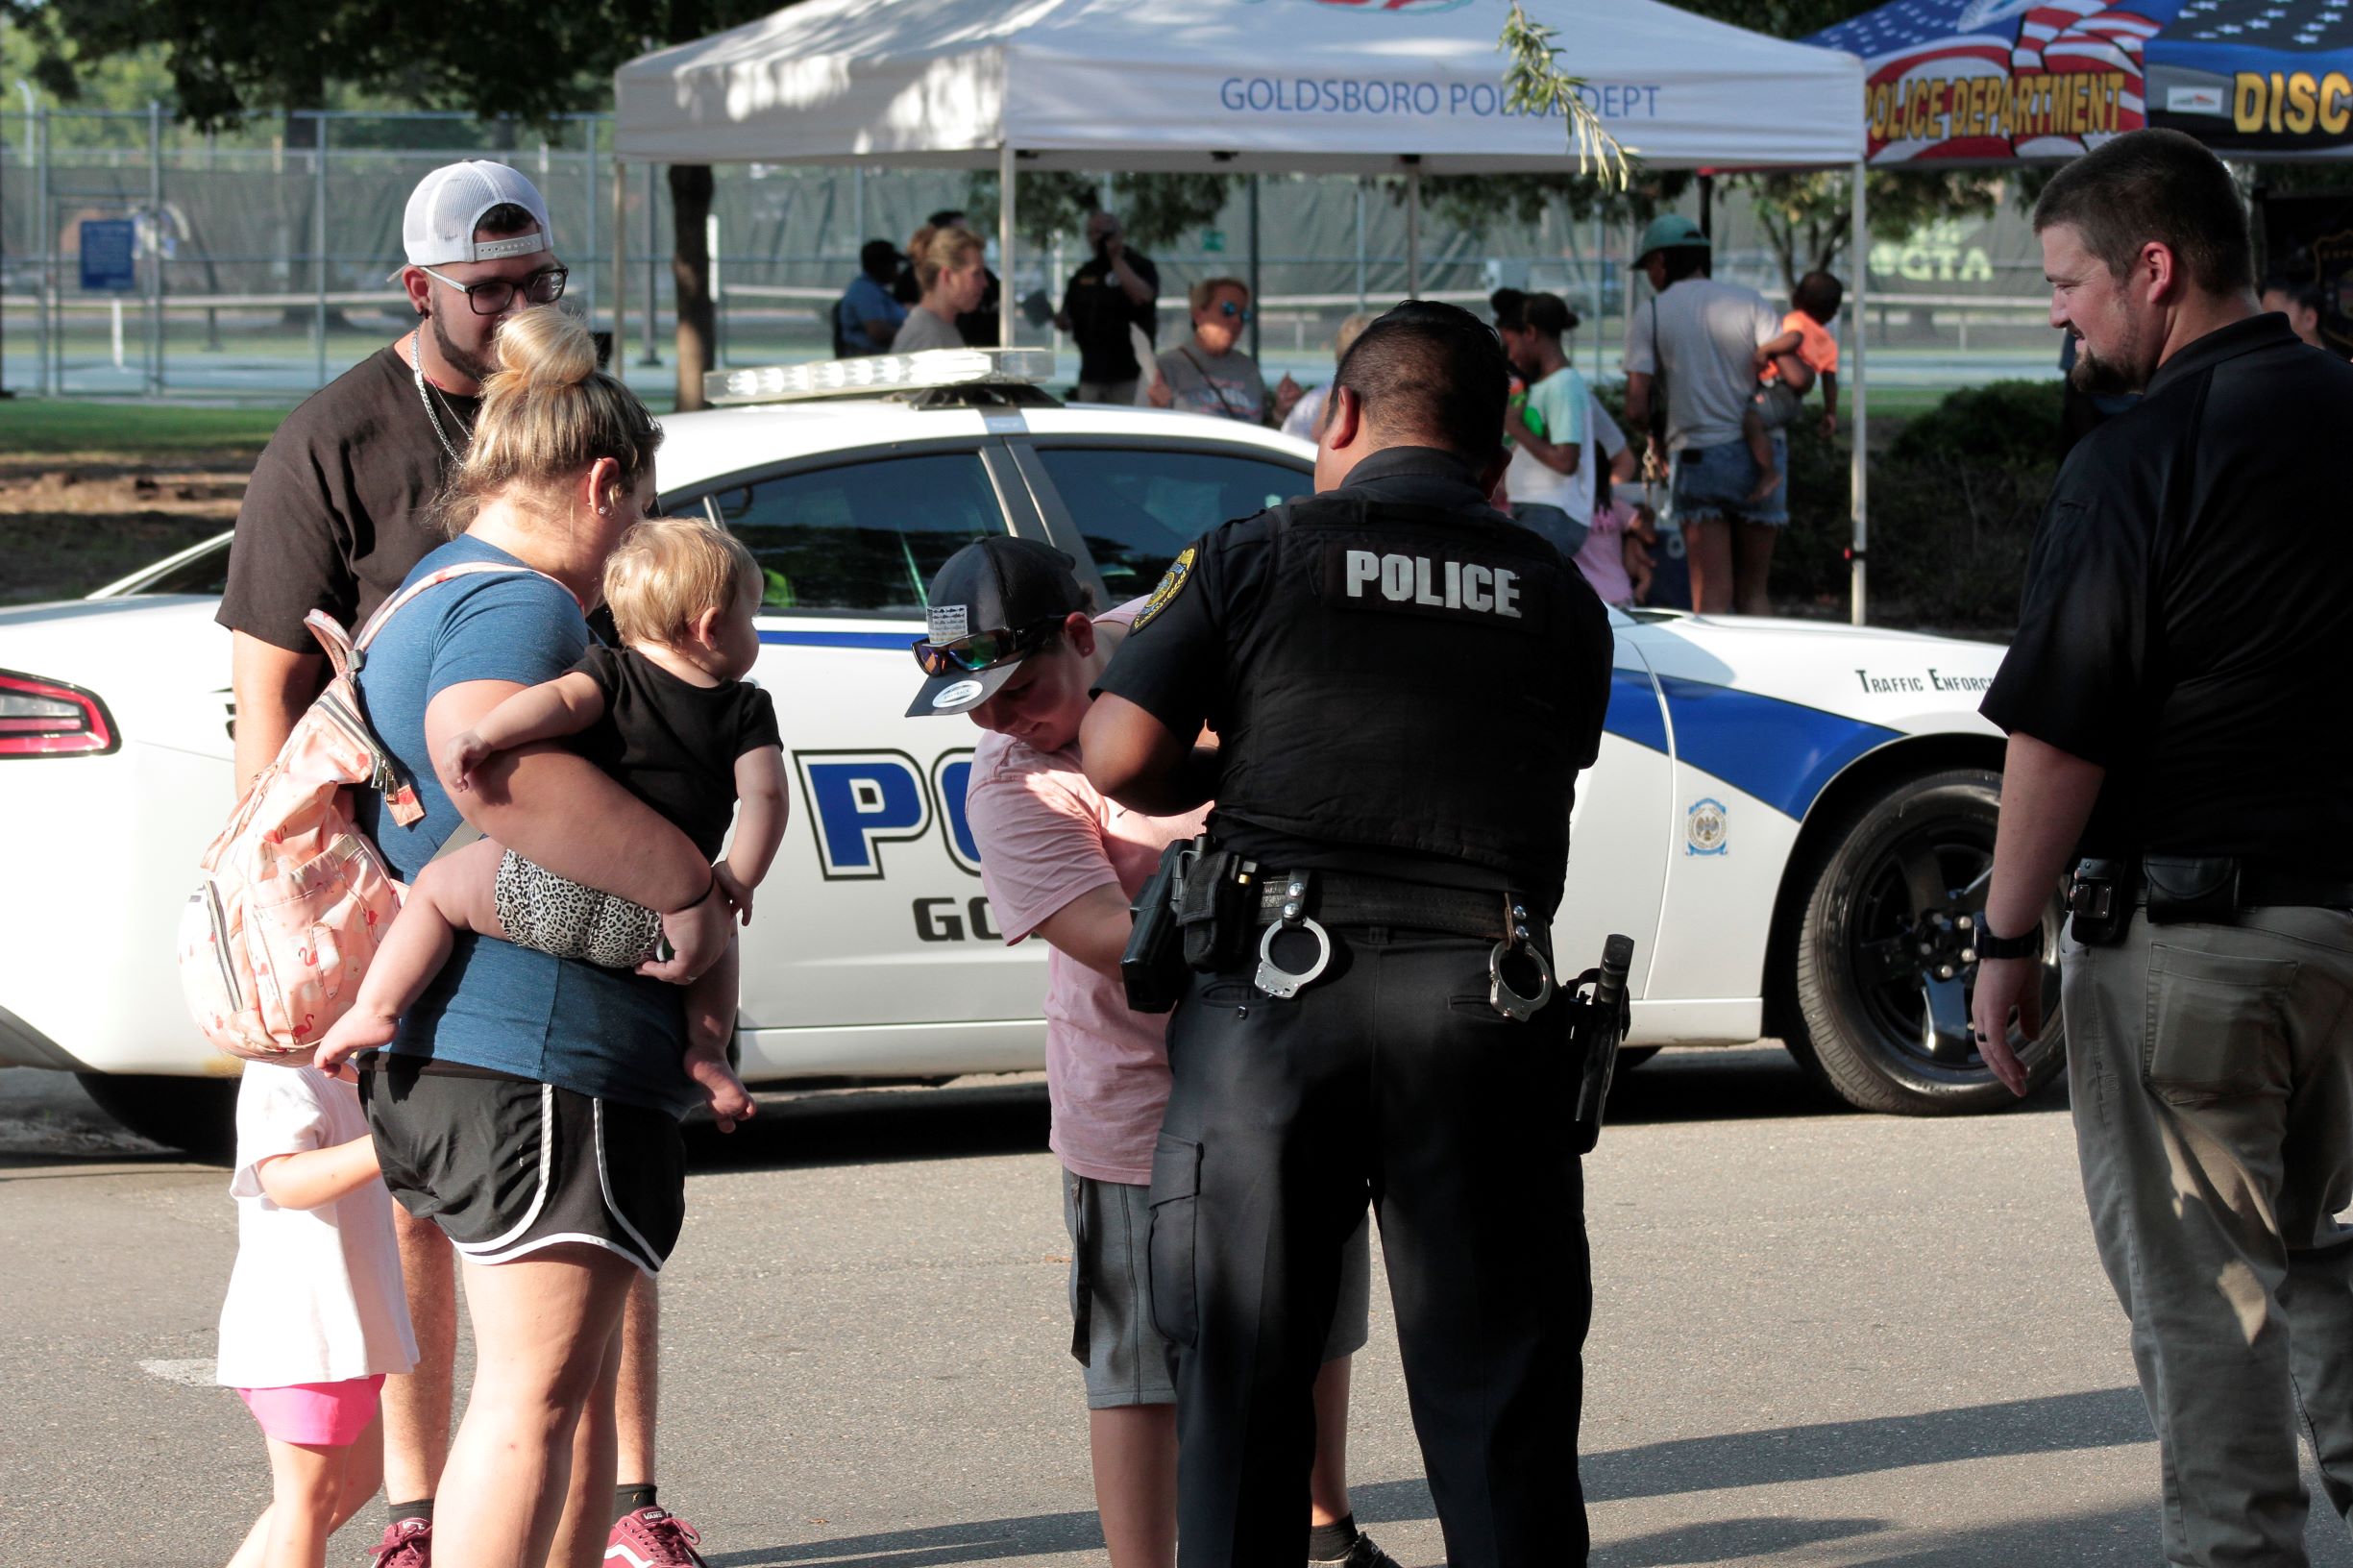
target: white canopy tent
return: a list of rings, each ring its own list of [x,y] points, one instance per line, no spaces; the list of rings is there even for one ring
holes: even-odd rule
[[[754,23],[632,60],[617,71],[615,150],[619,159],[674,163],[790,162],[999,169],[1001,271],[1013,261],[1015,185],[1020,168],[1404,174],[1409,185],[1409,287],[1419,289],[1415,218],[1419,174],[1555,171],[1573,161],[1564,119],[1507,112],[1499,42],[1506,0],[809,0]],[[1655,167],[1851,167],[1856,175],[1856,255],[1862,255],[1860,62],[1852,56],[1764,37],[1648,0],[1524,0],[1530,17],[1556,30],[1567,68],[1587,81],[1586,100],[1620,142]],[[1862,617],[1862,275],[1858,266],[1851,359],[1855,387],[1855,617]],[[1005,290],[1003,341],[1012,342],[1015,301]]]

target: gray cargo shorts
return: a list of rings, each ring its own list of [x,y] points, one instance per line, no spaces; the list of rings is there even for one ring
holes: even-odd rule
[[[1069,1289],[1073,1321],[1072,1355],[1082,1364],[1090,1409],[1175,1403],[1170,1346],[1153,1323],[1150,1300],[1148,1187],[1087,1179],[1066,1169],[1061,1172],[1066,1226],[1073,1242]],[[1343,1246],[1338,1297],[1322,1359],[1328,1362],[1360,1351],[1369,1337],[1370,1261],[1369,1212]]]

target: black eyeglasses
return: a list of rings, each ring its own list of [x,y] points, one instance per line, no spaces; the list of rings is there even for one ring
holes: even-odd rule
[[[1238,322],[1245,325],[1252,319],[1253,311],[1249,306],[1238,306],[1229,300],[1218,302],[1217,308],[1220,313],[1231,318],[1238,318]]]
[[[564,295],[569,270],[560,266],[541,269],[519,284],[500,278],[470,283],[461,282],[429,266],[420,266],[421,272],[466,295],[471,312],[478,316],[495,316],[506,310],[519,291],[528,306],[555,304]]]
[[[1021,658],[1048,639],[1065,618],[1056,616],[1017,628],[977,632],[943,645],[926,638],[915,640],[912,646],[915,658],[926,675],[936,676],[956,673],[979,673]]]

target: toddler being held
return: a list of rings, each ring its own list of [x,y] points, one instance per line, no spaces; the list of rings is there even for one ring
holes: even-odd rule
[[[763,576],[749,551],[732,536],[699,519],[648,518],[627,531],[608,561],[602,586],[624,647],[595,647],[566,674],[512,696],[446,745],[437,769],[453,791],[470,791],[481,767],[501,751],[562,738],[685,833],[714,864],[708,897],[721,896],[748,924],[755,890],[778,851],[788,812],[779,732],[769,694],[744,681],[756,661]],[[362,980],[354,1007],[324,1037],[316,1063],[331,1071],[354,1052],[391,1043],[400,1016],[412,1007],[452,952],[454,931],[467,930],[598,966],[635,969],[658,958],[662,913],[564,879],[490,841],[481,841],[438,857],[424,869]],[[688,1068],[723,1131],[753,1113],[753,1105],[726,1058],[736,1015],[740,959],[733,942],[720,963],[688,985]],[[727,856],[717,859],[739,799],[743,808]]]

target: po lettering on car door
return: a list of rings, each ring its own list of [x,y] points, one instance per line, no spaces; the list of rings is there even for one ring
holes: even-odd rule
[[[941,752],[928,767],[899,750],[817,750],[793,753],[822,877],[827,881],[881,880],[895,872],[908,878],[936,878],[941,869],[933,851],[919,845],[932,839],[953,870],[976,879],[981,856],[965,812],[973,750],[963,748]],[[915,897],[909,905],[914,935],[922,942],[1002,941],[985,897],[967,885],[955,894]]]

